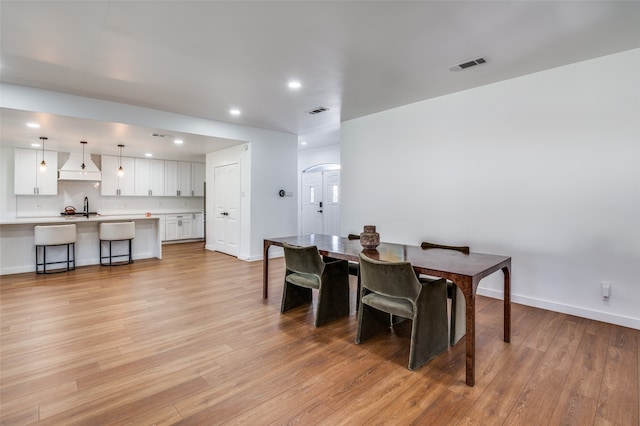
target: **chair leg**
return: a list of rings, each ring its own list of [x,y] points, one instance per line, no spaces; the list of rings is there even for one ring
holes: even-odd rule
[[[466,305],[464,295],[460,289],[456,285],[451,283],[452,288],[450,290],[451,303],[450,338],[450,345],[455,345],[466,333]]]
[[[301,287],[290,283],[285,280],[282,297],[281,310],[281,314],[292,309],[312,302],[312,290],[309,288]]]
[[[415,370],[431,359],[443,352],[448,348],[448,341],[447,294],[446,281],[443,279],[438,282],[431,283],[424,286],[422,292],[427,294],[421,294],[421,301],[422,305],[418,307],[418,311],[413,320],[410,352],[408,369]]]
[[[344,275],[341,279],[337,279],[323,284],[318,293],[317,312],[316,311],[315,326],[317,327],[339,318],[344,317],[349,315],[349,286],[348,275]]]
[[[391,314],[386,313],[365,304],[361,304],[358,314],[358,322],[356,334],[355,343],[359,344],[379,333],[390,328],[391,322]]]

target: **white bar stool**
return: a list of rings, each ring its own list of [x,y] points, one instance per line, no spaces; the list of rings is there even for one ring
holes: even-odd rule
[[[68,225],[57,225],[35,226],[34,231],[36,255],[36,273],[41,274],[70,271],[75,269],[75,255],[76,227],[75,223]],[[46,257],[47,247],[56,246],[63,246],[64,244],[67,249],[67,253],[66,260],[47,262]],[[66,269],[62,268],[47,272],[47,265],[58,264],[66,263]],[[40,261],[39,252],[42,252],[42,261]],[[42,272],[38,269],[42,266]]]
[[[133,263],[132,254],[132,240],[135,236],[135,224],[132,220],[131,222],[109,223],[100,223],[99,229],[100,249],[100,263],[104,266],[112,266]],[[112,251],[112,241],[128,241],[128,253],[118,255],[114,255]],[[109,242],[109,250],[108,255],[103,256],[103,242]],[[128,261],[120,261],[117,263],[113,263],[113,258],[120,258],[122,257],[128,257]],[[109,259],[108,263],[103,263],[103,259]]]

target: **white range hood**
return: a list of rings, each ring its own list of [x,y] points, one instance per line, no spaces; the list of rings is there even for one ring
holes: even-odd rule
[[[79,153],[71,153],[68,159],[60,169],[58,172],[58,180],[93,181],[101,181],[101,172],[91,159],[90,154],[84,158],[85,169],[82,169],[83,159],[83,154]]]

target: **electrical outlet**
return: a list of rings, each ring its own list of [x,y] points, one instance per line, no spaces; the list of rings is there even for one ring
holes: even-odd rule
[[[602,281],[601,284],[601,292],[603,301],[609,301],[609,300],[611,296],[611,291],[612,283],[607,281]]]

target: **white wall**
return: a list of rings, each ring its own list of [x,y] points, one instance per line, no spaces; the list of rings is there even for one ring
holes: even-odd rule
[[[333,144],[335,145],[323,146],[318,148],[301,150],[298,153],[298,176],[306,169],[312,166],[323,164],[340,164],[340,144]]]
[[[473,251],[513,256],[512,301],[640,329],[640,111],[640,48],[401,107],[343,123],[341,141],[343,203],[341,217],[341,231],[361,229],[364,224],[376,224],[383,240],[414,244],[424,240],[470,245]],[[483,279],[479,293],[501,298],[501,273]],[[602,301],[600,290],[602,280],[614,282],[610,302]]]

